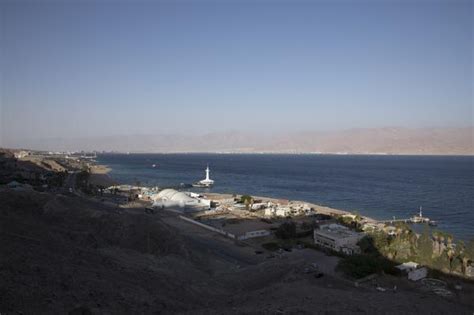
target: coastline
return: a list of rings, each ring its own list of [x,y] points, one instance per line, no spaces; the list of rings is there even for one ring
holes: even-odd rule
[[[93,164],[95,165],[90,166],[90,176],[89,180],[91,184],[98,186],[102,186],[107,187],[112,186],[118,184],[118,181],[111,177],[109,174],[112,169],[109,167],[105,165],[97,164]]]
[[[116,180],[108,174],[113,170],[109,166],[100,164],[96,164],[91,167],[91,175],[90,180],[92,184],[104,186],[105,187],[122,184]],[[329,207],[320,205],[310,202],[302,200],[287,200],[290,202],[303,203],[308,205],[309,207],[314,208],[317,213],[334,216],[349,215],[356,215],[356,213],[350,211],[339,209]],[[215,198],[216,199],[228,198],[232,197],[232,194],[210,192],[203,194],[209,196],[211,200]],[[257,196],[251,195],[256,199],[260,199],[268,201],[277,202],[282,199],[263,196]],[[369,216],[362,215],[357,213],[362,219],[369,223],[375,223],[379,221]],[[241,196],[243,194],[235,193],[235,195]]]
[[[356,213],[350,212],[350,211],[333,208],[316,204],[302,200],[288,200],[288,202],[297,203],[307,204],[309,207],[314,208],[317,213],[334,216],[347,215],[356,215]],[[215,198],[218,199],[231,198],[232,194],[219,193],[215,193],[211,192],[212,193],[203,193],[203,195],[208,196],[211,200]],[[276,198],[261,196],[256,196],[252,195],[253,198],[277,203],[277,202],[283,200]],[[367,216],[357,214],[365,221],[369,223],[374,223],[379,221],[375,219]],[[234,194],[238,196],[241,196],[241,194]]]

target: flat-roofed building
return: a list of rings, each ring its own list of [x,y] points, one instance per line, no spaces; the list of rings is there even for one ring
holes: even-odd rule
[[[314,240],[315,244],[324,247],[331,249],[335,251],[342,252],[349,255],[360,253],[360,249],[357,243],[365,234],[353,231],[346,227],[339,224],[325,224],[314,230]]]
[[[232,224],[228,222],[220,227],[228,233],[228,234],[233,235],[236,239],[240,240],[244,240],[252,238],[263,237],[271,235],[270,228],[275,225],[264,222],[255,220],[238,220]]]

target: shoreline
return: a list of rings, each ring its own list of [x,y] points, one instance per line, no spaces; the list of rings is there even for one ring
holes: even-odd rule
[[[363,215],[354,213],[350,211],[346,210],[338,209],[320,205],[314,203],[301,200],[292,200],[273,198],[274,197],[256,196],[252,195],[253,198],[277,203],[278,201],[285,200],[289,202],[296,203],[300,203],[307,204],[309,207],[314,208],[317,213],[334,216],[343,215],[358,215],[364,220],[369,223],[375,223],[379,221],[373,218]],[[211,196],[218,197],[226,197],[231,198],[234,194],[218,193],[211,192],[202,194],[206,196],[210,196],[211,201],[212,200]],[[235,194],[236,196],[242,196],[242,194]]]
[[[105,165],[97,164],[95,164],[90,166],[90,178],[89,180],[91,184],[98,186],[102,186],[106,187],[115,185],[119,182],[118,181],[111,177],[109,174],[112,169],[109,167]]]
[[[268,201],[277,202],[280,200],[288,200],[288,202],[294,202],[307,204],[309,207],[314,208],[317,213],[334,216],[343,215],[358,215],[365,221],[369,223],[376,223],[379,221],[371,217],[356,213],[346,210],[338,209],[320,205],[310,202],[302,200],[291,200],[287,199],[252,195],[256,199],[260,199]],[[92,183],[96,182],[96,185],[111,186],[121,184],[120,182],[109,175],[112,170],[112,168],[106,165],[100,164],[96,164],[91,166],[91,181]],[[227,197],[231,198],[233,194],[219,193],[211,192],[209,193],[203,193],[203,195],[213,196],[218,197]],[[243,194],[237,193],[235,195],[239,196]]]
[[[474,157],[474,153],[388,153],[380,152],[378,153],[374,152],[370,153],[368,152],[364,153],[350,152],[269,152],[265,151],[261,152],[252,152],[240,151],[236,152],[230,151],[180,151],[158,152],[135,151],[137,152],[107,152],[102,154],[119,155],[142,155],[161,154],[165,155],[182,154],[186,155],[189,154],[216,155],[292,155],[303,155],[326,156],[372,156],[411,157]]]
[[[320,205],[310,201],[262,196],[252,195],[255,199],[259,199],[276,202],[284,200],[293,203],[301,203],[306,204],[317,212],[325,215],[329,215],[334,217],[348,215],[359,216],[362,220],[360,221],[370,224],[384,224],[392,220],[387,215],[385,219],[383,216],[376,218],[363,214],[357,210],[346,210],[334,208],[327,206]],[[109,174],[113,169],[107,165],[97,163],[97,164],[91,166],[91,182],[106,187],[123,184],[114,178]],[[237,193],[228,193],[206,192],[198,191],[200,194],[222,198],[223,197],[232,198],[233,195],[241,196],[243,194]],[[458,240],[468,241],[471,236],[460,236],[454,233],[450,232]],[[417,234],[417,223],[408,223]],[[430,230],[438,230],[438,226],[429,226]],[[413,216],[417,215],[413,212]],[[411,216],[407,219],[413,218]]]

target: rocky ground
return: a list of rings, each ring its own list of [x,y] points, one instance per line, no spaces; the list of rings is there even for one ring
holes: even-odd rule
[[[380,292],[368,287],[355,288],[351,282],[330,273],[319,279],[301,272],[305,257],[289,254],[288,259],[267,259],[256,255],[251,248],[240,247],[227,240],[181,221],[171,214],[145,214],[142,208],[119,208],[76,196],[5,189],[0,190],[0,314],[131,314],[166,313],[202,314],[285,314],[346,313],[426,313],[471,314],[474,310],[473,287],[466,286],[463,291],[448,298],[443,298],[397,279],[401,284],[397,292]]]

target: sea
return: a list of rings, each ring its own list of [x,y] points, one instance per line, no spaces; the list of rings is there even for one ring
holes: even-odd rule
[[[421,205],[424,215],[438,222],[437,229],[451,233],[457,239],[468,240],[474,238],[474,156],[404,156],[382,155],[332,155],[310,154],[100,154],[96,162],[109,166],[112,170],[109,175],[122,183],[167,187],[193,183],[205,177],[205,168],[209,165],[215,185],[207,191],[219,193],[246,194],[284,199],[305,201],[333,208],[354,212],[377,219],[408,218],[418,213]],[[202,190],[198,188],[191,188],[192,192]]]

